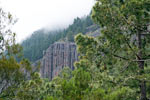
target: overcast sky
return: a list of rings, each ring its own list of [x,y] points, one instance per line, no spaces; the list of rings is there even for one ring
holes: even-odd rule
[[[13,28],[13,32],[14,30],[17,34],[17,41],[21,41],[31,34],[34,31],[43,27],[48,27],[48,29],[59,28],[63,26],[64,27],[65,27],[72,23],[74,18],[79,17],[81,17],[90,13],[91,10],[93,5],[94,5],[94,0],[0,0],[2,4],[3,8],[5,8],[5,10],[10,12],[19,19],[18,21]]]

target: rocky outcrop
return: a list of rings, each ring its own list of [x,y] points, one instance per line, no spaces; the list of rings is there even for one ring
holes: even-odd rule
[[[75,43],[63,42],[57,42],[55,43],[49,47],[46,51],[43,52],[43,58],[40,60],[39,61],[41,62],[41,66],[40,71],[42,77],[45,78],[49,78],[50,80],[54,77],[58,75],[58,74],[63,68],[67,66],[71,68],[73,71],[74,67],[74,62],[78,60],[78,55],[76,50],[76,46]]]
[[[37,61],[32,65],[37,66],[35,65],[39,62],[41,63],[40,72],[42,77],[45,78],[49,78],[50,80],[54,77],[57,76],[62,69],[67,66],[68,67],[70,67],[73,71],[74,67],[74,62],[78,60],[78,56],[75,43],[66,42],[62,42],[62,41],[60,42],[55,42],[54,44],[50,45],[50,46],[47,50],[43,52],[43,58]],[[100,30],[99,26],[95,25],[93,25],[88,27],[87,27],[86,31],[87,31],[86,35],[94,37],[96,37],[100,35]]]

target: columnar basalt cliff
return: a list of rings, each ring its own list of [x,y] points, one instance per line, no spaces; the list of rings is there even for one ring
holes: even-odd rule
[[[45,78],[49,78],[50,80],[54,77],[58,75],[58,74],[63,68],[67,66],[71,68],[73,71],[74,67],[74,62],[78,60],[78,55],[76,50],[76,46],[75,43],[63,42],[57,42],[53,44],[47,49],[47,50],[43,52],[43,58],[40,60],[41,64],[40,72],[42,77]]]
[[[69,42],[55,42],[54,44],[50,45],[50,47],[45,51],[43,51],[43,55],[42,59],[39,60],[34,63],[33,66],[37,65],[38,61],[39,63],[40,61],[41,65],[40,69],[41,77],[45,78],[49,78],[50,80],[54,77],[57,76],[62,69],[67,66],[68,67],[70,67],[73,71],[74,67],[74,65],[73,67],[74,62],[78,60],[78,58],[79,54],[77,54],[76,45],[75,43]],[[95,37],[99,36],[100,28],[96,25],[92,25],[86,28],[87,32],[84,34],[90,36]],[[36,70],[36,66],[35,69],[33,70]],[[60,39],[59,41],[61,41]]]

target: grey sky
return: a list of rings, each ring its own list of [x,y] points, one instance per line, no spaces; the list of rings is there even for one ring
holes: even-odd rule
[[[24,39],[28,36],[34,31],[43,27],[47,27],[50,29],[52,29],[58,27],[65,27],[73,22],[73,19],[77,17],[81,17],[85,15],[89,14],[94,3],[94,0],[1,0],[2,2],[3,7],[5,10],[10,12],[19,19],[18,21],[13,28],[13,32],[14,30],[17,34],[17,41],[20,41]]]

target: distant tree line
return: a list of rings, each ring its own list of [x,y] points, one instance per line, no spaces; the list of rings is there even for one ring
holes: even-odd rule
[[[86,28],[89,26],[93,25],[93,23],[90,16],[85,16],[87,17],[79,18],[74,19],[74,20],[73,24],[69,25],[69,27],[65,29],[61,30],[57,30],[45,32],[45,30],[43,29],[38,30],[33,33],[30,37],[23,41],[21,45],[22,45],[24,49],[23,48],[24,57],[28,59],[33,62],[41,58],[42,58],[43,54],[43,51],[47,49],[50,45],[57,41],[67,41],[74,42],[74,36],[79,33],[81,33],[85,34],[87,32]]]

